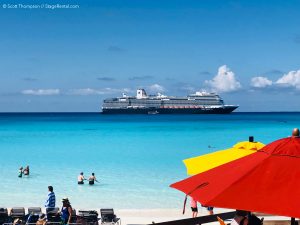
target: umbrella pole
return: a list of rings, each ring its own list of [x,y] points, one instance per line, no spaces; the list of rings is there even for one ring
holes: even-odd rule
[[[295,218],[291,217],[291,225],[295,225]]]

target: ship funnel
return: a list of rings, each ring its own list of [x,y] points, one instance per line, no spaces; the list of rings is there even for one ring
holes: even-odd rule
[[[147,95],[145,90],[143,89],[138,89],[137,92],[136,98],[139,99],[147,98]]]

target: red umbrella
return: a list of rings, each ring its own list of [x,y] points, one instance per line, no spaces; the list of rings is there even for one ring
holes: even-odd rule
[[[299,206],[300,202],[300,138],[296,137],[291,137],[278,140],[267,145],[257,152],[207,171],[173,184],[171,186],[191,196],[203,205],[260,212],[299,218],[300,214]]]

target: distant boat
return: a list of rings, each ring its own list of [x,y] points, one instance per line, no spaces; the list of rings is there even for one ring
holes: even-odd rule
[[[237,105],[225,105],[222,99],[218,95],[214,93],[202,92],[198,92],[189,95],[185,97],[176,97],[166,96],[159,93],[156,95],[147,95],[145,89],[138,89],[136,96],[128,96],[125,94],[121,97],[105,99],[102,106],[102,113],[105,114],[226,114],[230,113],[238,107]]]

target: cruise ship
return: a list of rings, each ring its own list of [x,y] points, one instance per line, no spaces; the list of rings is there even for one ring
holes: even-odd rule
[[[122,97],[111,98],[105,99],[102,106],[102,113],[105,114],[226,114],[230,113],[238,107],[237,105],[225,105],[222,99],[218,95],[214,93],[202,92],[198,92],[189,95],[185,97],[176,97],[166,96],[159,93],[156,95],[147,95],[145,89],[138,89],[136,96],[128,96],[124,93]]]

